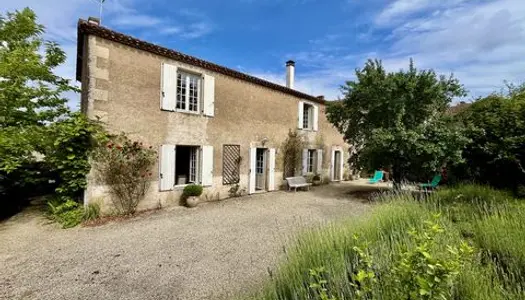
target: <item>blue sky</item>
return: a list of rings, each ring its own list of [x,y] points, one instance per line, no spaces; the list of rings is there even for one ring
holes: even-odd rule
[[[291,58],[296,61],[296,89],[315,95],[323,95],[332,100],[339,96],[339,86],[354,77],[354,69],[363,65],[367,58],[381,58],[388,69],[393,71],[407,66],[409,57],[413,57],[418,68],[432,68],[443,74],[454,73],[470,92],[468,99],[503,88],[503,80],[519,83],[525,81],[525,0],[390,0],[199,0],[106,0],[102,20],[104,26],[195,56],[282,84],[285,77],[284,62]],[[0,0],[2,11],[32,7],[48,30],[46,38],[59,42],[69,56],[67,64],[56,70],[59,74],[74,79],[76,41],[76,23],[78,19],[99,15],[96,0]],[[77,105],[78,97],[72,95],[71,106]]]

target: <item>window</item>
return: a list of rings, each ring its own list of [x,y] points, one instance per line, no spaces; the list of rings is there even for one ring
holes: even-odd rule
[[[194,112],[198,112],[199,108],[199,103],[201,87],[201,76],[184,72],[178,71],[177,74],[177,86],[176,105],[176,109],[190,111]]]
[[[316,159],[316,150],[310,149],[308,149],[307,158],[307,166],[306,171],[309,173],[315,173],[316,169],[317,162]]]
[[[312,105],[305,103],[304,102],[303,111],[303,121],[302,128],[305,129],[312,129],[313,119],[313,112],[314,108]]]
[[[199,147],[195,146],[183,146],[177,145],[175,151],[175,185],[183,185],[191,183],[199,183],[199,172],[198,168],[199,152]]]
[[[240,153],[240,145],[223,145],[223,185],[239,183],[240,179],[240,164],[241,160]]]
[[[257,155],[256,160],[256,173],[259,174],[263,174],[264,172],[264,151],[257,151],[256,154]]]

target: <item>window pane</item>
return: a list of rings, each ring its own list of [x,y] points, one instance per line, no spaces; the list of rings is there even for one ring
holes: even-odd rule
[[[187,76],[182,73],[178,73],[177,76],[177,95],[176,108],[179,109],[186,109],[186,77]]]
[[[196,168],[197,164],[196,159],[197,161],[197,152],[195,147],[192,147],[190,150],[190,159],[189,178],[189,182],[196,183],[196,173],[197,169]]]
[[[199,88],[199,77],[191,75],[189,77],[189,110],[192,111],[196,111],[198,110]]]
[[[303,128],[305,128],[305,129],[309,128],[309,121],[310,115],[309,113],[310,109],[310,105],[304,104],[303,111]]]

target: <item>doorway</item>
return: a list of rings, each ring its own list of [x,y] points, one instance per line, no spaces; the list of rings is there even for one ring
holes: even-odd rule
[[[334,166],[333,180],[336,181],[341,181],[341,158],[341,151],[337,150],[335,151],[334,152]]]
[[[255,176],[256,181],[255,188],[256,191],[261,191],[266,190],[266,177],[267,162],[266,158],[267,154],[267,149],[261,148],[257,148],[256,151],[256,172]]]

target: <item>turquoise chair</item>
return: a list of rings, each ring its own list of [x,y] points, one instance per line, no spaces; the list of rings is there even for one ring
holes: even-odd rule
[[[431,182],[429,183],[427,183],[419,184],[419,188],[422,189],[426,190],[435,189],[439,184],[442,178],[441,175],[435,175]]]
[[[374,184],[380,182],[383,178],[383,171],[377,170],[379,171],[375,171],[374,175],[369,181],[370,184]]]

